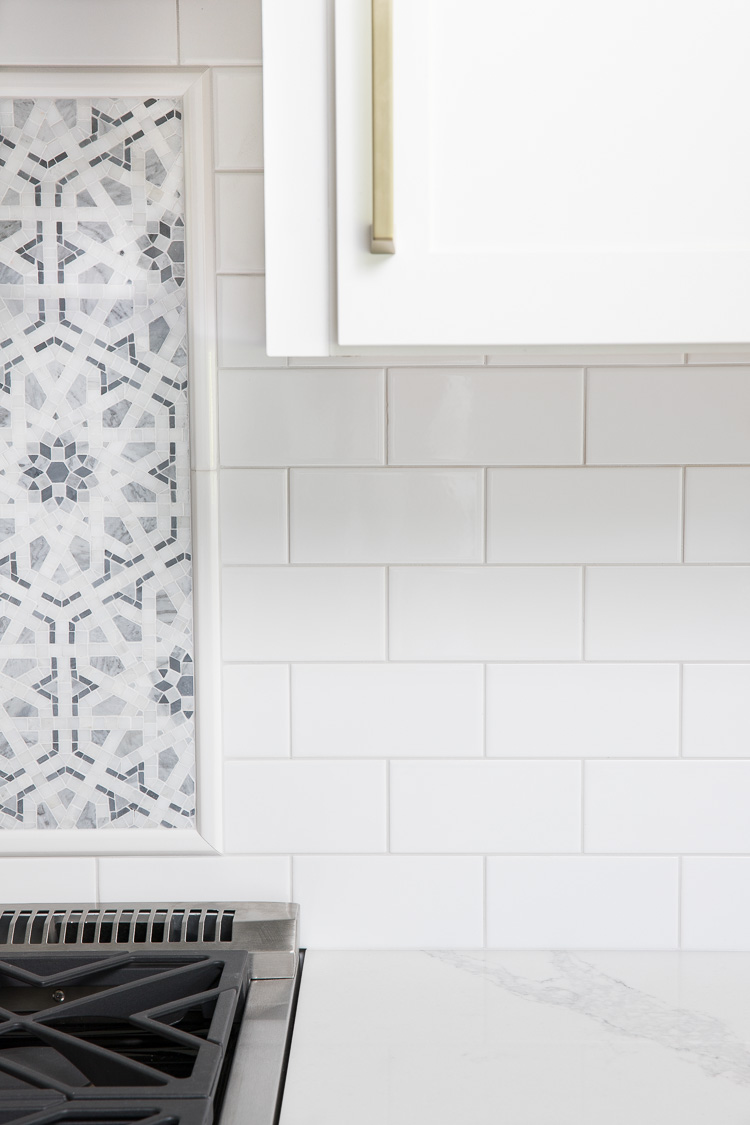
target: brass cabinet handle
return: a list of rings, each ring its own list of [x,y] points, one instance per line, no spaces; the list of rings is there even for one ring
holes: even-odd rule
[[[371,236],[371,253],[395,254],[394,235],[393,163],[393,68],[392,45],[392,0],[372,0],[372,151],[373,173],[373,218]]]

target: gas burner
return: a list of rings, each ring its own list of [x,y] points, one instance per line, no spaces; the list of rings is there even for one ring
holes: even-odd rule
[[[216,1125],[225,1106],[232,1117],[240,1106],[249,1125],[271,1125],[275,1115],[289,1034],[297,964],[296,907],[285,904],[133,905],[95,906],[8,907],[0,910],[0,1125]],[[235,1048],[242,1054],[254,1039],[253,1022],[261,1018],[275,1038],[268,1061],[230,1068]],[[270,1062],[271,1084],[262,1077]]]

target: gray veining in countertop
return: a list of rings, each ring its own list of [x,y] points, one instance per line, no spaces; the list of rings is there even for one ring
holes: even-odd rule
[[[711,1077],[721,1076],[741,1085],[750,1087],[750,1048],[722,1021],[706,1013],[675,1007],[598,968],[581,955],[560,951],[549,955],[553,972],[542,981],[513,972],[507,963],[489,959],[481,953],[445,951],[429,954],[445,964],[480,977],[494,985],[524,999],[543,1004],[559,1006],[590,1018],[606,1029],[626,1036],[645,1039],[678,1053],[681,1058],[698,1066]]]

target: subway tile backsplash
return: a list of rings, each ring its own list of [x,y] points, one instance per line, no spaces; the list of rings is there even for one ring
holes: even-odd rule
[[[687,566],[591,567],[586,570],[586,620],[585,657],[592,660],[730,661],[750,660],[750,567],[732,566]]]
[[[583,370],[525,368],[488,370],[428,368],[391,370],[389,374],[389,459],[392,464],[425,465],[569,465],[582,463]]]
[[[576,660],[580,658],[582,625],[581,570],[575,567],[428,567],[390,567],[389,627],[390,657],[396,660],[494,661],[499,660]]]
[[[746,367],[648,368],[603,370],[596,368],[589,370],[587,400],[587,462],[593,464],[734,464],[750,462],[750,369]]]
[[[677,858],[561,857],[490,857],[487,862],[487,944],[500,948],[578,949],[668,949],[677,946],[679,879]]]
[[[486,726],[487,754],[494,757],[573,758],[660,758],[680,755],[680,668],[678,664],[614,663],[518,663],[487,665]]]
[[[3,62],[51,65],[67,50],[70,63],[212,65],[219,345],[223,656],[224,855],[199,857],[8,858],[0,860],[4,898],[293,898],[302,904],[302,942],[320,948],[520,947],[750,949],[750,439],[750,346],[731,353],[706,349],[506,349],[503,353],[267,358],[264,345],[263,168],[259,0],[150,0],[151,36],[133,35],[144,0],[110,0],[128,15],[114,39],[93,16],[101,0],[69,0],[81,17],[62,26],[53,0],[5,0]]]
[[[488,470],[487,555],[489,563],[679,563],[681,555],[681,473],[679,469],[615,468],[492,469]]]

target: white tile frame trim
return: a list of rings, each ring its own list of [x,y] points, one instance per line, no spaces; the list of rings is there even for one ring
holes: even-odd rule
[[[186,256],[188,299],[190,436],[191,444],[191,494],[196,704],[197,825],[195,829],[170,831],[157,829],[10,830],[0,833],[0,855],[49,855],[51,846],[56,855],[124,855],[210,854],[222,851],[221,746],[220,554],[218,508],[218,406],[217,343],[214,280],[215,245],[211,82],[209,68],[120,69],[56,68],[0,68],[0,97],[82,97],[98,94],[115,97],[153,95],[182,97],[185,152]]]

